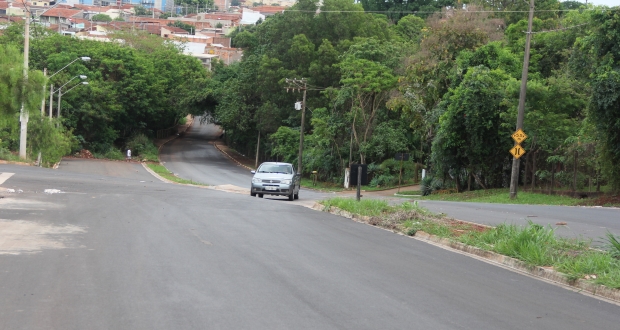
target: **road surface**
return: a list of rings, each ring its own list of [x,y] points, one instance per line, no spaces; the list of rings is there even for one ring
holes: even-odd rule
[[[88,166],[93,174],[68,171],[69,163],[63,171],[3,164],[0,173],[12,173],[0,187],[0,329],[411,329],[615,329],[620,323],[620,310],[618,306],[401,235],[286,202],[271,201],[238,194],[153,181],[134,164],[119,162],[106,166],[95,160]]]

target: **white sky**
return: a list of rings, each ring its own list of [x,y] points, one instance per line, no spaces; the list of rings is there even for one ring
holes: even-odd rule
[[[599,5],[605,5],[610,7],[619,6],[620,6],[620,0],[588,0],[587,2],[592,4]],[[577,0],[584,3],[587,1],[583,0]]]

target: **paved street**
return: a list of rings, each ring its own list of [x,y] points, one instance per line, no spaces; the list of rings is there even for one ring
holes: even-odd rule
[[[440,329],[615,329],[620,323],[619,306],[407,237],[278,199],[253,198],[247,195],[159,182],[137,163],[66,159],[58,170],[0,164],[0,226],[0,329]],[[180,154],[166,149],[171,165],[200,171],[200,164],[208,164],[209,144],[199,144],[194,152],[179,140],[170,146],[186,150]],[[231,163],[222,161],[219,176],[250,175]],[[195,154],[193,164],[181,164],[182,153]]]
[[[0,329],[375,329],[382,328],[397,329],[416,327],[431,329],[582,329],[586,328],[613,329],[620,321],[619,306],[601,301],[403,236],[296,205],[205,189],[135,179],[9,165],[2,167],[2,172],[15,173],[0,188],[23,190],[21,194],[2,192],[0,262]],[[64,193],[41,193],[46,189],[58,189]],[[134,167],[129,163],[115,162],[118,167]]]

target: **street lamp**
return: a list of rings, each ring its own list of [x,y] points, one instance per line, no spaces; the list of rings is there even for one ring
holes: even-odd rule
[[[57,114],[58,118],[60,118],[61,100],[61,96],[67,93],[74,88],[80,85],[81,84],[77,84],[68,90],[64,93],[62,93],[62,88],[68,84],[73,80],[79,77],[79,78],[83,80],[87,79],[87,76],[83,75],[77,75],[68,81],[63,85],[57,89],[58,93],[58,109]],[[85,81],[81,83],[84,85],[88,85],[88,82]],[[50,102],[50,118],[51,116],[51,108],[52,104]]]
[[[85,57],[78,57],[53,74],[49,76],[48,80],[49,79],[50,79],[54,76],[59,73],[72,64],[79,60],[82,60],[83,62],[87,62],[91,60],[91,58],[89,57],[83,56]],[[51,111],[51,107],[53,91],[53,84],[51,84],[50,87],[50,111],[49,115],[51,120],[52,115]],[[45,96],[42,101],[41,113],[44,115],[45,103]],[[45,86],[45,82],[43,87],[45,92],[46,84]]]

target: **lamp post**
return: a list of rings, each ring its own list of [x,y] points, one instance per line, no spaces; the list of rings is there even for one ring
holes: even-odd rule
[[[54,76],[59,73],[72,64],[79,60],[81,60],[85,62],[87,62],[91,60],[91,59],[92,58],[84,56],[86,57],[79,57],[75,59],[53,74],[48,77],[48,79],[50,79]],[[50,111],[49,115],[51,120],[52,115],[51,113],[53,88],[53,84],[51,84],[50,87]],[[42,101],[41,111],[42,115],[44,115],[45,103],[45,96]],[[46,87],[44,82],[43,90],[45,91]],[[47,71],[47,69],[44,70]]]
[[[63,94],[61,89],[74,79],[79,77],[79,78],[83,80],[87,78],[88,77],[83,75],[79,75],[74,77],[66,83],[60,87],[58,89],[58,106],[57,117],[60,118],[61,108],[61,96],[67,93],[76,87],[82,85],[88,85],[88,82],[84,81],[80,84],[77,84],[65,92]]]

